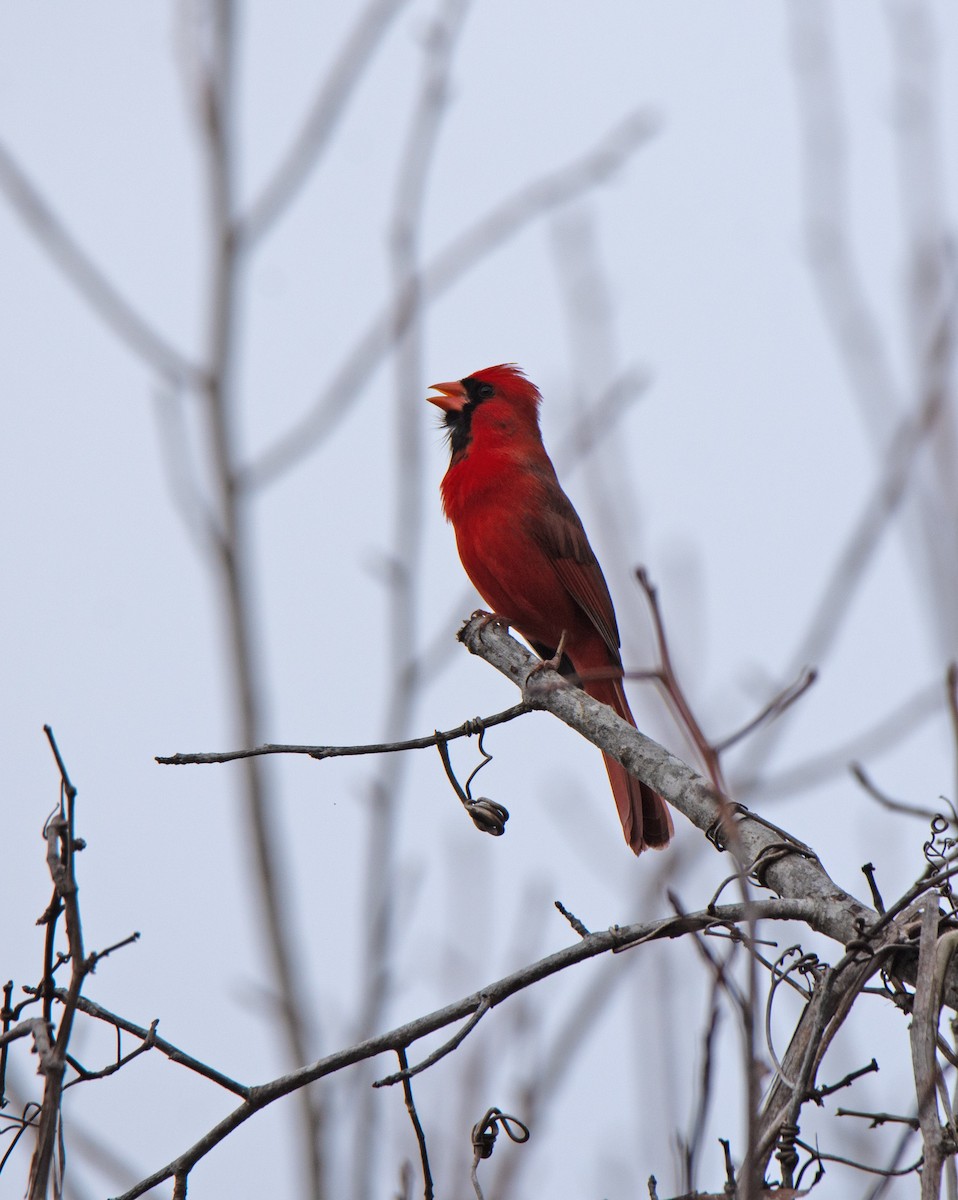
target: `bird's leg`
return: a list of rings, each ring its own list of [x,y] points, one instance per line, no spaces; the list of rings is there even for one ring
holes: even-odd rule
[[[563,657],[565,644],[567,639],[566,631],[563,630],[556,651],[551,658],[542,660],[533,666],[526,677],[523,692],[524,696],[531,695],[538,688],[544,687],[550,691],[554,688],[567,686],[567,682],[564,678],[557,682],[550,681],[546,684],[537,681],[533,682],[541,672],[549,670],[558,672]]]
[[[567,631],[563,630],[561,634],[558,646],[552,658],[541,662],[538,669],[542,670],[547,669],[558,671],[564,654],[564,650],[567,639]]]
[[[560,666],[564,653],[564,649],[567,638],[567,631],[563,629],[558,646],[553,656],[548,659],[543,659],[537,664],[532,669],[527,677],[527,682],[535,675],[545,670],[559,671]]]

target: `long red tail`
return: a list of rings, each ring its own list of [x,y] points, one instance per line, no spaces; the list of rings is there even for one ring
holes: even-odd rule
[[[662,848],[668,844],[674,832],[672,820],[666,803],[656,792],[633,776],[617,761],[608,754],[603,755],[626,841],[637,856],[647,847]],[[613,708],[617,715],[636,726],[620,679],[586,680],[582,685],[589,695]]]

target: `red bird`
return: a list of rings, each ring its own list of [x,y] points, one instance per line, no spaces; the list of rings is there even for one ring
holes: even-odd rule
[[[427,397],[444,411],[452,458],[441,487],[444,512],[454,527],[460,558],[469,577],[495,614],[517,630],[545,660],[554,656],[565,634],[562,673],[579,675],[583,689],[635,726],[623,687],[619,636],[610,592],[576,511],[563,491],[544,446],[539,427],[540,392],[515,365],[504,364],[483,369],[456,382],[432,385],[440,395]],[[627,843],[634,852],[667,845],[674,831],[669,811],[661,796],[629,774],[612,756],[603,755]]]

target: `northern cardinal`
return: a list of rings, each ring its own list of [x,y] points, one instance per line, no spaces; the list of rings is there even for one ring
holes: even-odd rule
[[[579,676],[583,688],[596,699],[611,706],[620,717],[635,725],[623,688],[619,636],[610,592],[576,511],[562,489],[542,441],[538,416],[540,392],[515,365],[504,364],[483,369],[458,381],[431,386],[439,395],[427,397],[444,411],[452,459],[441,486],[443,508],[455,531],[460,558],[468,576],[497,616],[520,633],[544,660],[553,658],[565,634],[561,671]],[[665,847],[674,832],[669,812],[662,798],[609,755],[603,755],[626,840],[636,855],[647,847]]]

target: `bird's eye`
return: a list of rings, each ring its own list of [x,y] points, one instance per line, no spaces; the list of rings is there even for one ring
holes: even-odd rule
[[[494,386],[487,382],[480,383],[476,391],[476,397],[481,400],[489,398],[494,394]]]

